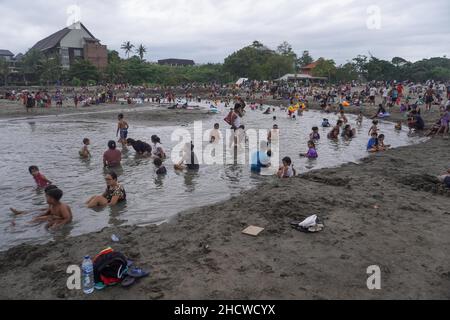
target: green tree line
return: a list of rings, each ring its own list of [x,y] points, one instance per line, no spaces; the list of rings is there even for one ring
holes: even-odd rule
[[[135,46],[127,40],[121,47],[128,58],[122,59],[117,51],[108,51],[108,66],[101,71],[88,61],[80,59],[74,62],[68,70],[63,70],[60,65],[58,56],[44,56],[40,51],[30,50],[16,66],[17,71],[14,76],[15,82],[24,85],[36,84],[49,85],[58,82],[63,84],[76,86],[101,83],[130,83],[136,85],[148,84],[171,85],[177,85],[191,83],[231,83],[242,77],[254,80],[273,80],[279,78],[288,73],[301,73],[301,68],[315,61],[318,63],[313,70],[313,76],[326,77],[333,83],[346,82],[353,80],[371,81],[376,80],[398,80],[425,81],[429,79],[443,81],[450,80],[450,60],[445,57],[440,57],[425,59],[412,63],[400,57],[395,57],[389,61],[370,56],[360,55],[345,63],[338,66],[334,60],[321,57],[315,60],[306,49],[299,56],[294,52],[291,45],[286,41],[282,43],[274,50],[257,41],[229,55],[222,64],[209,64],[179,67],[163,65],[148,62],[144,59],[147,49],[144,45]],[[0,84],[7,85],[11,75],[11,70],[6,61],[0,60]]]

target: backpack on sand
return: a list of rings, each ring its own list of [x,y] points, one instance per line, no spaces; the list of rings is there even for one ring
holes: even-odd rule
[[[128,263],[127,259],[122,253],[116,252],[111,248],[107,248],[98,254],[95,258],[93,262],[94,266],[94,279],[96,284],[101,282],[107,285],[111,285],[119,283],[125,278],[128,270]]]

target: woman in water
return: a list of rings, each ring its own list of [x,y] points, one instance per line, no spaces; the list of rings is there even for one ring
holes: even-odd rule
[[[103,161],[104,167],[117,167],[121,165],[122,154],[121,153],[117,148],[116,142],[112,140],[108,142],[108,147],[109,149],[104,153],[103,157]]]
[[[342,120],[338,120],[336,125],[328,135],[328,138],[334,140],[338,138],[340,133],[340,129],[343,124]]]
[[[90,208],[103,207],[110,206],[114,206],[117,204],[126,200],[126,193],[124,187],[119,184],[117,174],[113,172],[109,172],[105,177],[106,184],[106,188],[105,192],[101,195],[95,196],[89,199],[86,203],[87,207]]]
[[[153,156],[157,157],[163,160],[166,158],[166,155],[164,150],[161,144],[161,140],[160,139],[157,135],[153,135],[151,138],[151,140],[153,144]]]
[[[342,137],[349,139],[355,137],[356,133],[356,129],[352,129],[350,125],[348,123],[344,128],[343,132],[342,133]]]

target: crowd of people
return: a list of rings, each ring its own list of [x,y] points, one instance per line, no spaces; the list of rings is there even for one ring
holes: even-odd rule
[[[435,112],[433,106],[437,107],[441,115],[439,119],[430,129],[427,135],[448,134],[450,118],[450,85],[432,82],[421,85],[408,83],[384,82],[369,83],[361,89],[352,84],[333,86],[322,85],[308,86],[261,82],[245,83],[242,88],[214,86],[201,88],[210,92],[208,97],[223,101],[226,108],[234,104],[224,120],[230,127],[232,134],[229,144],[230,148],[236,150],[246,141],[244,118],[246,114],[246,101],[251,101],[249,109],[256,112],[259,108],[266,115],[270,115],[276,110],[272,107],[265,108],[259,100],[270,96],[274,99],[282,97],[290,102],[290,107],[279,107],[288,117],[294,119],[310,108],[311,103],[317,103],[324,114],[334,113],[339,116],[334,126],[324,117],[321,127],[329,129],[327,138],[332,140],[343,139],[353,139],[356,135],[356,129],[350,124],[345,111],[347,106],[356,106],[361,108],[355,124],[360,127],[363,121],[362,105],[376,109],[372,125],[368,133],[369,139],[366,149],[371,153],[386,151],[391,147],[385,143],[385,135],[379,132],[379,118],[388,117],[389,112],[396,108],[404,114],[410,132],[425,130],[425,124],[421,112]],[[159,88],[136,87],[131,95],[129,86],[120,85],[100,87],[93,90],[85,88],[80,91],[73,89],[56,90],[53,94],[46,90],[35,92],[31,91],[11,92],[4,97],[11,99],[18,99],[29,109],[36,107],[50,107],[53,100],[60,107],[71,94],[75,106],[105,103],[113,103],[118,101],[117,92],[124,92],[122,99],[129,103],[138,99],[161,103],[163,101],[170,103],[176,101],[177,97],[171,89],[161,93]],[[100,195],[94,195],[85,203],[88,208],[112,206],[127,200],[126,188],[120,184],[115,169],[121,166],[122,151],[118,150],[116,141],[110,140],[103,156],[103,165],[108,170],[105,176],[106,190]],[[64,193],[44,176],[35,165],[28,169],[39,188],[44,188],[48,206],[32,221],[37,222],[47,222],[47,228],[57,228],[72,221],[72,213],[69,206],[61,202]],[[165,175],[168,171],[164,164],[167,156],[160,139],[157,135],[152,135],[150,143],[128,137],[130,127],[123,114],[119,114],[116,133],[119,143],[125,149],[132,146],[138,156],[153,158],[154,170],[157,175]],[[274,124],[268,134],[266,141],[260,141],[259,148],[250,157],[250,171],[258,175],[266,168],[271,168],[272,149],[279,139],[279,126]],[[178,163],[174,163],[174,170],[200,170],[200,164],[194,150],[194,145],[191,141],[184,146],[183,155]],[[315,145],[320,140],[319,126],[314,126],[309,136],[306,152],[301,152],[299,156],[314,160],[320,158]],[[281,166],[273,172],[280,178],[292,178],[298,173],[291,157],[283,157]],[[214,144],[221,141],[220,123],[216,123],[210,134],[209,143]],[[79,154],[82,159],[92,158],[89,148],[91,142],[89,138],[85,138]],[[189,86],[183,94],[186,101],[201,100],[190,92],[193,88]],[[395,130],[402,130],[403,124],[401,120],[395,124]],[[449,179],[448,174],[440,180],[448,184]],[[11,209],[14,214],[22,214],[26,213],[15,209]],[[237,90],[245,96],[231,96]],[[219,98],[219,93],[227,96]],[[382,101],[377,106],[376,100]],[[278,120],[274,115],[273,120]]]

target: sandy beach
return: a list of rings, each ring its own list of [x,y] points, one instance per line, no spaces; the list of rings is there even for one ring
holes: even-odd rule
[[[449,139],[437,137],[423,143],[368,156],[359,164],[347,164],[338,168],[322,169],[283,181],[276,179],[224,202],[184,212],[170,222],[159,226],[106,228],[100,232],[65,239],[42,245],[21,245],[0,254],[0,298],[7,299],[450,299],[450,269],[448,263],[448,248],[450,240],[446,235],[450,232],[450,191],[442,186],[436,177],[449,167]],[[128,289],[113,287],[86,297],[81,291],[71,291],[66,288],[67,266],[80,263],[86,253],[93,255],[109,246],[127,255],[137,265],[150,271],[152,275]],[[290,228],[290,221],[302,219],[316,213],[325,223],[325,230],[316,234],[305,234]],[[198,119],[199,115],[181,114],[162,109],[160,113],[148,112],[147,121],[165,122],[169,118],[177,124]],[[381,290],[368,291],[366,268],[377,264],[381,269]],[[266,228],[257,238],[243,235],[241,231],[250,224]],[[2,106],[0,118],[11,118],[27,116],[24,109],[11,112]],[[428,125],[438,116],[438,111],[423,116]],[[403,119],[401,113],[393,112],[390,120]],[[111,242],[112,233],[120,237],[120,243]],[[373,111],[364,111],[365,115],[373,115]],[[359,107],[347,110],[354,113]]]
[[[129,120],[137,123],[155,126],[168,125],[182,125],[208,116],[208,110],[201,109],[197,110],[186,110],[182,109],[172,110],[168,110],[169,104],[146,103],[141,105],[135,104],[129,106],[125,104],[123,105],[119,103],[111,104],[103,104],[96,106],[83,107],[65,106],[62,108],[53,107],[49,108],[34,108],[28,113],[23,105],[19,102],[0,100],[0,119],[10,120],[13,119],[32,119],[35,117],[61,117],[73,120],[82,119],[116,121],[118,113],[124,113]]]

